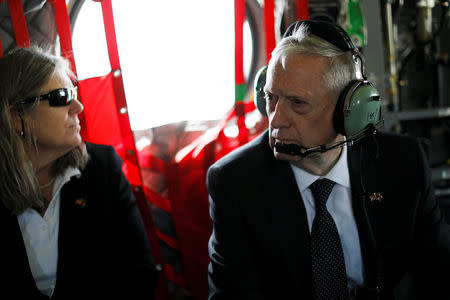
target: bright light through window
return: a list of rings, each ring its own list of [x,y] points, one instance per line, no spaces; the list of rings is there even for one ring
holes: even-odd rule
[[[206,120],[221,119],[234,103],[234,1],[222,1],[200,0],[192,1],[180,0],[164,1],[112,0],[120,58],[132,130],[144,129],[184,120]],[[74,50],[78,74],[81,79],[107,74],[110,70],[104,34],[100,3],[92,1],[85,1],[76,21],[73,38]]]

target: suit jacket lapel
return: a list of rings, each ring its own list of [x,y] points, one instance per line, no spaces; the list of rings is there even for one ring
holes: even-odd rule
[[[298,284],[298,289],[304,289],[311,286],[311,270],[310,239],[306,211],[292,170],[288,163],[281,161],[274,161],[274,176],[275,180],[273,200],[273,209],[274,219],[278,220],[277,225],[280,227],[275,232],[280,232],[280,243],[282,246],[286,260],[286,264],[294,282]]]
[[[56,285],[53,297],[58,298],[59,293],[65,289],[64,285],[68,278],[74,276],[74,274],[68,274],[66,271],[68,265],[76,264],[79,256],[83,254],[79,252],[81,246],[86,245],[86,240],[90,233],[90,229],[87,225],[90,212],[90,205],[86,185],[87,185],[86,178],[78,176],[73,176],[69,182],[62,187],[60,197],[61,197],[58,242],[58,250],[57,278]]]
[[[375,182],[376,176],[373,159],[366,156],[370,154],[369,148],[364,146],[364,140],[359,144],[348,148],[348,160],[352,194],[352,202],[355,219],[357,226],[361,245],[365,282],[368,287],[373,287],[376,285],[377,257],[376,242],[373,233],[369,216],[370,212],[368,211],[369,205],[368,193],[372,187],[372,182]],[[362,150],[364,147],[364,153]]]
[[[32,274],[31,271],[25,246],[19,224],[16,216],[11,214],[1,203],[0,206],[0,227],[5,231],[3,235],[4,243],[0,252],[2,270],[7,277],[13,285],[6,288],[11,289],[21,289],[22,293],[25,290],[30,291],[30,294],[38,294],[39,292]]]

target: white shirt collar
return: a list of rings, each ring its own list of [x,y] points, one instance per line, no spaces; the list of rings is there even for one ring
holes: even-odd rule
[[[57,205],[59,206],[59,193],[61,189],[66,183],[70,181],[71,177],[75,176],[79,176],[81,173],[79,169],[77,168],[69,167],[61,174],[55,179],[55,182],[53,188],[52,199],[47,210],[46,209],[43,219],[47,220],[51,218],[57,218],[59,214],[59,208],[55,209],[56,204]],[[55,201],[55,199],[58,199],[58,201]]]
[[[81,171],[77,168],[69,167],[60,175],[55,179],[55,182],[53,188],[53,196],[61,189],[63,185],[69,181],[70,181],[71,177],[81,175]]]
[[[33,277],[39,290],[50,297],[53,293],[56,282],[56,278],[58,254],[59,214],[60,210],[60,191],[64,184],[71,180],[70,178],[81,174],[80,170],[76,168],[68,168],[54,180],[53,196],[43,217],[35,210],[30,208],[26,210],[21,214],[17,216],[25,246],[30,267]]]
[[[344,186],[346,188],[350,188],[350,181],[347,160],[347,145],[344,145],[341,153],[339,158],[337,162],[333,167],[326,175],[322,176],[312,174],[290,163],[292,169],[300,190],[302,192],[308,188],[315,181],[320,178],[326,178],[333,181],[337,184]]]

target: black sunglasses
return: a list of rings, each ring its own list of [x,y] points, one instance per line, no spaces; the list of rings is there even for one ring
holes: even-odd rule
[[[49,101],[49,105],[54,107],[63,106],[69,105],[74,99],[77,99],[77,88],[76,87],[72,88],[62,88],[56,89],[46,94],[35,97],[31,97],[19,102],[19,104],[28,104],[33,103],[37,101],[47,100]]]

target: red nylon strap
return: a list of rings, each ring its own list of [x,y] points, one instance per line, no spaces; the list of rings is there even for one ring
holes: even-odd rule
[[[156,264],[162,268],[164,259],[162,251],[160,247],[158,239],[155,233],[155,228],[153,224],[150,212],[146,203],[145,196],[140,188],[137,192],[136,188],[134,191],[137,200],[136,202],[142,215],[142,219],[147,230],[147,234],[149,241],[153,258]],[[166,276],[162,276],[158,276],[158,281],[155,293],[155,299],[168,299],[167,292],[167,283]],[[164,275],[166,274],[160,273],[160,275]]]
[[[265,0],[264,3],[263,11],[264,23],[264,27],[266,46],[266,63],[267,65],[271,57],[271,53],[275,47],[276,43],[275,34],[275,29],[274,6],[274,0]]]
[[[3,50],[1,42],[1,35],[0,37],[0,59],[3,55]],[[3,2],[5,0],[0,0],[0,2]]]
[[[1,35],[0,37],[0,59],[3,55],[3,50],[1,42]],[[0,0],[0,2],[3,2],[5,0]]]
[[[145,195],[141,189],[137,189],[139,190],[134,189],[134,194],[137,200],[136,202],[142,215],[142,219],[145,225],[145,226],[150,244],[153,257],[156,263],[162,264],[163,260],[163,254],[159,245],[159,243],[155,233],[156,228],[154,226],[151,215],[150,211],[146,204],[146,200]]]
[[[142,168],[147,168],[148,170],[165,174],[166,170],[168,167],[168,163],[167,163],[162,159],[158,157],[157,156],[147,152],[141,151],[139,154],[139,160],[142,166]]]
[[[125,159],[130,162],[134,165],[139,166],[135,144],[134,137],[133,137],[129,119],[128,110],[126,103],[123,82],[122,74],[120,70],[113,70],[113,84],[114,92],[116,100],[116,106],[118,117],[120,130],[124,146],[126,153]],[[136,174],[129,174],[140,181],[135,183],[142,187],[142,178],[140,173],[138,169],[136,169]],[[130,172],[133,170],[129,170]]]
[[[235,0],[235,83],[236,85],[245,83],[243,68],[243,26],[245,19],[245,0]],[[241,101],[244,99],[236,99]]]
[[[186,281],[183,276],[182,274],[175,272],[175,271],[171,265],[167,264],[165,264],[165,271],[168,279],[177,284],[181,286],[186,286]]]
[[[309,15],[308,0],[296,0],[296,16],[297,20],[307,20],[309,19]]]
[[[66,0],[53,0],[52,3],[53,3],[55,19],[56,24],[61,48],[61,55],[67,59],[70,63],[71,70],[77,75],[76,71],[76,67],[73,53],[72,44],[72,37],[70,21],[66,4]]]
[[[21,0],[8,0],[8,5],[11,17],[12,24],[15,36],[16,44],[19,47],[30,47],[30,40],[27,27],[26,21],[22,4]]]
[[[3,55],[3,50],[1,42],[1,36],[0,38],[0,59]],[[2,0],[0,0],[1,3]]]
[[[162,210],[170,214],[172,213],[172,208],[171,203],[169,199],[162,196],[160,194],[145,186],[144,187],[144,192],[148,199],[151,199],[152,204],[153,204]]]
[[[101,4],[102,8],[104,23],[106,38],[109,56],[111,67],[113,70],[120,69],[120,65],[118,52],[114,21],[113,16],[111,0],[104,0]]]
[[[128,177],[136,180],[135,185],[142,187],[142,176],[139,170],[139,165],[135,143],[130,124],[125,96],[122,74],[120,66],[112,7],[111,0],[104,0],[101,4],[106,38],[110,63],[112,70],[112,76],[114,93],[115,97],[117,117],[119,122],[119,128],[125,151],[125,160],[138,168],[128,168]],[[153,224],[153,220],[147,205],[145,190],[144,193],[143,197],[137,198],[137,201],[146,226],[149,240],[152,248],[152,252],[155,252],[154,257],[155,262],[162,265],[164,260],[162,251],[159,247],[158,236],[159,231]],[[165,279],[160,276],[160,281],[158,284],[159,295],[166,294],[166,288],[161,288],[162,284],[166,287]]]
[[[76,66],[72,46],[72,35],[70,21],[66,4],[64,0],[48,0],[53,4],[56,27],[58,32],[60,45],[61,49],[61,55],[68,60],[70,64],[70,68],[76,77],[77,75]],[[88,135],[84,111],[79,114],[80,124],[82,128],[81,132],[83,139]],[[81,103],[82,101],[82,96],[81,91],[79,91],[78,98]]]
[[[163,241],[171,248],[178,251],[180,250],[179,241],[175,238],[171,236],[167,235],[163,233],[157,228],[155,226],[155,231],[158,237],[159,238]]]
[[[246,94],[241,91],[244,87],[245,83],[245,80],[243,68],[243,30],[245,19],[246,12],[245,7],[245,0],[235,0],[235,82],[237,97],[235,97],[235,114],[237,118],[237,123],[239,131],[238,138],[240,144],[245,144],[248,140],[248,130],[245,125],[245,112],[241,109],[244,102],[244,95]]]
[[[101,3],[103,16],[105,32],[107,43],[109,58],[113,74],[113,84],[116,101],[118,118],[119,120],[119,125],[126,153],[126,160],[137,166],[139,165],[136,152],[135,143],[129,120],[122,75],[119,59],[113,14],[111,0],[105,0]],[[138,185],[142,185],[142,180],[140,172],[137,170],[137,174],[131,175],[139,179]]]

